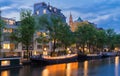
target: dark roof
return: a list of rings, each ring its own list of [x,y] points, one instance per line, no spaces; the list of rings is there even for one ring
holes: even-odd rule
[[[80,17],[74,22],[82,22],[83,21]]]

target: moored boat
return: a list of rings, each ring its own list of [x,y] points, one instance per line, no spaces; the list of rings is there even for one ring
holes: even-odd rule
[[[102,55],[103,58],[116,56],[117,54],[117,52],[103,52]]]
[[[47,56],[33,56],[30,58],[32,63],[38,63],[47,65],[48,64],[54,64],[65,63],[77,61],[77,56],[78,58],[77,54],[71,54],[67,55],[55,57]]]
[[[102,57],[102,55],[100,54],[87,54],[87,60],[96,59],[101,59]]]

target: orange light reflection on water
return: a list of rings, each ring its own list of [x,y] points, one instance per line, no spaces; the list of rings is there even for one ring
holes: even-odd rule
[[[115,57],[115,76],[120,76],[118,75],[119,71],[119,67],[118,69],[119,63],[119,56]]]
[[[84,76],[88,76],[88,61],[85,61],[84,64]]]
[[[9,71],[2,71],[1,74],[1,76],[9,76],[10,75]]]
[[[66,76],[64,75],[69,76],[73,76],[72,73],[74,70],[78,70],[78,62],[73,63],[61,64],[52,65],[44,67],[46,68],[42,71],[42,76],[58,76],[56,75],[62,76]]]

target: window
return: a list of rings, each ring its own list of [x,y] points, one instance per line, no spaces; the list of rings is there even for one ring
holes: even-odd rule
[[[9,29],[8,32],[11,33],[13,32],[13,29]]]
[[[5,35],[4,36],[3,38],[5,39],[2,40],[6,41],[10,41],[11,40],[9,36]]]
[[[36,11],[36,14],[39,15],[39,11]]]
[[[37,45],[37,49],[42,49],[42,46],[41,45]]]
[[[55,12],[58,10],[54,9],[54,13]]]
[[[47,33],[42,33],[45,38],[46,34]]]
[[[9,24],[12,25],[16,22],[13,20],[9,20]]]
[[[43,13],[46,14],[46,9],[45,10],[44,8]]]
[[[50,5],[49,9],[52,10],[52,7]]]
[[[41,32],[37,32],[37,36],[40,36]]]
[[[4,33],[8,31],[7,30],[5,27],[3,30]]]
[[[10,49],[10,44],[3,44],[3,49]]]
[[[1,61],[1,66],[9,66],[10,65],[10,61]]]
[[[13,29],[9,28],[11,29],[4,28],[3,31],[5,33],[12,33],[13,31]]]
[[[11,51],[12,50],[15,49],[15,44],[11,43],[10,46]]]

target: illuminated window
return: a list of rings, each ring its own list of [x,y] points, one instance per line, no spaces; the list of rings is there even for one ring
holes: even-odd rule
[[[46,36],[46,33],[43,33],[43,36]]]
[[[13,49],[11,50],[15,49],[15,44],[11,43],[10,45],[10,49]]]
[[[13,33],[11,32],[14,30],[10,29],[8,31],[9,33]]]
[[[6,28],[4,29],[3,30],[4,33],[8,31],[7,30]]]
[[[54,9],[54,13],[55,12],[58,10]]]
[[[9,24],[12,25],[16,22],[13,20],[9,20]]]
[[[1,61],[1,66],[9,66],[10,65],[10,61]]]
[[[39,15],[39,11],[36,11],[36,14]]]
[[[13,29],[5,29],[7,28],[3,29],[4,34],[5,33],[9,33],[7,32],[12,33],[13,31]]]
[[[10,49],[10,44],[3,44],[3,49]]]
[[[44,8],[43,13],[46,14],[46,9],[45,10]]]
[[[52,10],[52,7],[50,5],[49,9]]]
[[[37,32],[37,36],[40,36],[41,33],[39,32]]]

